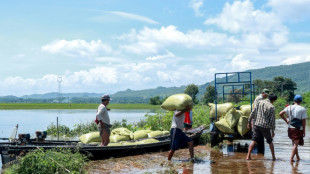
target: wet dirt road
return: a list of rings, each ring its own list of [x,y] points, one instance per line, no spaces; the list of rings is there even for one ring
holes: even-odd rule
[[[305,141],[305,145],[298,148],[301,161],[293,163],[289,162],[291,151],[291,142],[287,135],[287,126],[283,120],[277,120],[274,142],[276,156],[277,160],[272,162],[268,144],[265,143],[265,155],[257,154],[252,154],[252,160],[246,160],[246,147],[242,148],[243,152],[238,152],[236,144],[240,143],[242,145],[251,143],[245,140],[234,141],[233,145],[228,145],[224,143],[224,146],[220,149],[212,149],[208,146],[202,145],[195,147],[195,162],[193,163],[188,161],[189,154],[187,149],[177,150],[171,162],[167,161],[167,156],[168,152],[162,152],[140,155],[118,158],[112,158],[105,160],[93,161],[88,164],[87,169],[90,173],[149,173],[182,173],[186,174],[197,173],[233,173],[303,173],[310,173],[310,137],[309,120],[307,120],[307,128]]]

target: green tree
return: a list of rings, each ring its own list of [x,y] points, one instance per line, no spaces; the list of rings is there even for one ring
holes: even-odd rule
[[[194,103],[198,103],[198,99],[196,97],[197,93],[198,95],[199,89],[198,91],[198,86],[194,84],[190,84],[189,86],[188,84],[184,92],[186,94],[187,94],[192,97],[192,98],[194,102]]]
[[[278,96],[282,96],[283,97],[288,101],[292,101],[294,97],[294,90],[296,90],[296,83],[291,80],[293,79],[282,77],[284,76],[278,76],[273,78],[274,84],[275,89],[274,90]]]
[[[211,85],[210,85],[206,87],[206,92],[204,94],[203,99],[203,103],[205,104],[210,103],[214,103],[215,93],[216,95],[215,91],[215,87]]]
[[[149,104],[154,105],[158,105],[162,104],[163,100],[161,100],[160,96],[156,96],[149,99]]]

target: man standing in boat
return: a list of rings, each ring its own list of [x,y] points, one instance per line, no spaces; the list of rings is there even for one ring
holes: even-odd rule
[[[99,124],[98,125],[98,129],[100,134],[101,140],[101,146],[106,146],[109,144],[110,130],[110,128],[113,126],[110,124],[110,120],[108,112],[110,109],[107,108],[108,105],[110,101],[111,100],[109,95],[108,94],[104,94],[101,99],[102,103],[99,105],[96,116],[96,120],[97,120]]]
[[[191,139],[185,135],[185,133],[181,130],[183,130],[183,126],[185,114],[185,112],[190,112],[192,108],[191,107],[190,105],[183,110],[181,111],[175,111],[172,122],[172,124],[170,132],[170,136],[171,140],[170,149],[168,156],[168,160],[170,161],[176,149],[177,150],[183,146],[187,143],[189,147],[189,151],[191,160],[195,159],[194,158],[194,145],[192,139]]]

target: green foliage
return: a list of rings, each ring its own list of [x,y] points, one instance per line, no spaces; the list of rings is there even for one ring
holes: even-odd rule
[[[204,94],[203,99],[203,103],[205,104],[210,103],[214,103],[215,93],[216,95],[215,91],[215,87],[211,85],[209,85],[208,87],[207,85],[206,92]]]
[[[256,94],[261,93],[264,88],[268,88],[271,92],[276,94],[278,97],[280,96],[285,98],[285,100],[290,101],[292,101],[294,97],[294,90],[296,90],[296,84],[292,79],[283,77],[284,76],[275,76],[272,81],[266,80],[260,80],[258,79],[253,81],[253,84],[255,84]]]
[[[194,102],[194,103],[198,103],[199,102],[197,98],[196,97],[197,93],[198,95],[199,89],[198,91],[198,86],[194,84],[190,84],[189,86],[188,84],[184,92],[186,94],[187,94],[192,97],[192,98]]]
[[[48,150],[43,153],[43,149],[38,149],[31,152],[27,153],[27,155],[21,158],[18,163],[5,170],[5,174],[17,174],[21,173],[26,174],[43,174],[66,173],[87,173],[84,170],[84,166],[86,162],[87,158],[83,155],[77,152],[73,153],[69,150],[62,149]]]
[[[166,97],[162,99],[161,98],[160,96],[154,96],[156,97],[151,97],[149,100],[149,104],[152,105],[160,105],[165,101],[167,97]]]
[[[277,102],[276,100],[273,104],[275,108],[275,113],[276,111],[275,115],[276,113],[276,118],[280,118],[279,114],[285,107],[288,102],[284,99],[286,98],[278,97]]]

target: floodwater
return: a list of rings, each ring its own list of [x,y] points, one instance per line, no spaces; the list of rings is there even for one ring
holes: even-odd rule
[[[49,110],[45,109],[43,110],[0,110],[0,138],[8,138],[16,124],[19,124],[18,133],[30,133],[31,136],[34,137],[35,131],[39,130],[43,131],[53,122],[56,126],[57,117],[60,125],[65,125],[72,129],[76,123],[77,124],[91,122],[95,121],[95,116],[96,110],[92,109],[70,110]],[[154,110],[142,109],[132,110],[134,109],[112,109],[109,113],[110,118],[111,122],[118,121],[125,119],[130,123],[137,122],[144,118],[145,113],[154,113]]]
[[[276,161],[272,161],[271,155],[268,144],[265,143],[265,155],[255,153],[255,149],[251,160],[246,160],[247,145],[252,141],[246,140],[234,141],[233,144],[224,143],[223,147],[219,149],[213,149],[205,145],[200,145],[195,147],[195,162],[190,162],[188,149],[182,149],[175,152],[172,161],[167,161],[168,152],[161,152],[118,158],[112,158],[104,160],[92,161],[86,167],[89,173],[95,174],[104,173],[169,173],[184,173],[182,174],[203,173],[223,174],[230,173],[232,174],[237,173],[239,174],[248,173],[310,173],[310,122],[308,119],[305,139],[305,145],[298,148],[301,161],[292,163],[290,162],[291,146],[291,142],[287,135],[287,126],[283,120],[277,120],[274,142],[276,158]]]
[[[58,121],[60,125],[66,125],[71,129],[75,127],[73,125],[83,123],[92,122],[95,120],[95,116],[96,110],[92,109],[70,110],[49,110],[45,109],[43,110],[0,110],[0,138],[9,138],[11,135],[14,127],[17,123],[19,125],[18,130],[18,134],[25,133],[30,133],[31,137],[35,137],[35,131],[40,130],[42,131],[47,129],[47,127],[53,122],[56,126],[56,121],[58,116]],[[112,122],[117,121],[121,121],[122,119],[126,119],[128,123],[132,123],[137,122],[144,118],[146,113],[155,113],[155,110],[143,109],[112,109],[109,113],[111,123]],[[0,156],[0,174],[2,165]]]

